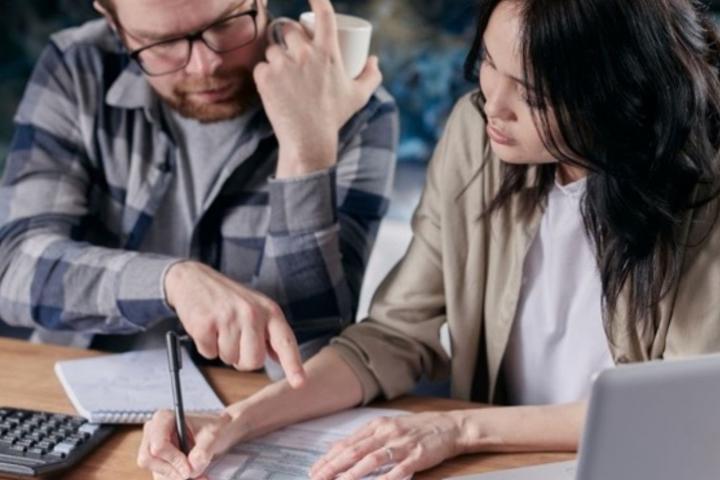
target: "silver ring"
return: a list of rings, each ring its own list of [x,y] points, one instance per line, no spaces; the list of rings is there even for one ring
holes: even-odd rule
[[[394,453],[392,448],[390,447],[384,447],[384,450],[386,454],[388,461],[388,463],[393,463],[394,461]]]

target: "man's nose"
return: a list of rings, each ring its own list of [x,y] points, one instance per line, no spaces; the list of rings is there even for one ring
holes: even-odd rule
[[[222,63],[222,57],[210,49],[203,41],[198,39],[192,45],[191,56],[188,64],[186,67],[186,72],[192,74],[203,76],[209,76],[216,72]]]

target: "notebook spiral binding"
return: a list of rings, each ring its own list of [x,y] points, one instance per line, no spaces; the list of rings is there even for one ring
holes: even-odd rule
[[[92,417],[87,419],[93,423],[110,424],[140,424],[149,421],[152,417],[155,411],[112,411],[105,410],[101,411],[93,412]],[[219,414],[221,410],[193,410],[191,411],[187,411],[188,414],[201,415],[206,415]]]
[[[99,411],[93,413],[92,420],[97,423],[128,424],[132,424],[143,423],[150,420],[154,412],[146,411]]]

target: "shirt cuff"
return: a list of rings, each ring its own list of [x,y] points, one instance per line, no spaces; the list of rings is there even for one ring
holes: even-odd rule
[[[269,182],[269,202],[271,209],[271,214],[269,231],[271,235],[284,235],[303,234],[328,229],[337,222],[336,192],[336,166],[330,168],[300,177],[285,179],[272,178]]]
[[[169,305],[166,299],[164,283],[166,273],[175,264],[184,261],[184,259],[142,254],[137,256],[128,262],[120,273],[119,288],[117,296],[117,306],[121,313],[126,319],[144,330],[160,320],[176,316],[175,312]]]

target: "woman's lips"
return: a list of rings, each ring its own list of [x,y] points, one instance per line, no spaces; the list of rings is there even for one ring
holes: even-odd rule
[[[493,127],[489,125],[487,127],[487,132],[492,141],[498,144],[510,146],[516,144],[515,140],[505,135]]]

